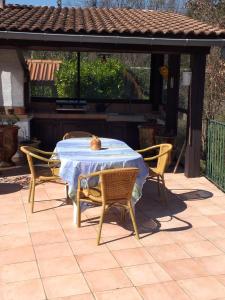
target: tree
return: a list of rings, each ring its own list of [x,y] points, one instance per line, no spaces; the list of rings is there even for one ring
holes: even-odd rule
[[[117,8],[128,8],[145,9],[166,10],[178,11],[182,9],[183,7],[184,0],[85,0],[84,5],[90,7],[104,7],[108,8],[112,7]],[[76,5],[76,1],[74,0],[67,0],[67,2],[70,6],[75,5]]]
[[[97,99],[101,98],[106,99],[123,98],[124,88],[124,65],[117,59],[113,58],[109,58],[103,62],[102,59],[88,60],[87,58],[83,58],[82,62],[82,66],[80,70],[81,82],[81,87],[80,89],[81,97],[86,99],[93,98]],[[59,69],[56,73],[56,84],[59,97],[68,97],[72,98],[77,97],[76,91],[77,73],[77,62],[76,58],[64,60]]]
[[[221,58],[220,49],[215,47],[211,49],[211,52],[207,59],[206,78],[204,109],[204,119],[225,119],[225,83],[224,79],[225,73],[225,61]],[[190,0],[187,2],[188,14],[191,16],[202,21],[209,23],[215,26],[220,26],[221,28],[225,28],[225,4],[224,0]]]
[[[57,0],[57,7],[62,7],[62,0]]]

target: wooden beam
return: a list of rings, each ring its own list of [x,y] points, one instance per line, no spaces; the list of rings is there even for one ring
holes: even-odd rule
[[[157,111],[159,107],[159,103],[160,105],[162,103],[163,91],[163,79],[159,71],[160,67],[163,66],[164,62],[164,55],[162,54],[151,54],[151,65],[150,84],[150,90],[149,95],[152,106],[153,111]]]
[[[169,55],[168,60],[168,64],[169,74],[167,86],[167,92],[166,113],[166,130],[168,134],[172,136],[176,136],[177,132],[178,109],[179,97],[179,93],[180,71],[180,55]]]
[[[205,74],[206,59],[206,55],[196,54],[191,56],[192,84],[191,82],[190,92],[188,112],[188,118],[189,120],[188,125],[187,144],[185,156],[185,175],[188,177],[200,177],[200,169],[201,147],[202,121],[203,103],[204,96]]]
[[[55,42],[41,41],[13,40],[0,40],[0,48],[19,48],[23,50],[37,50],[56,51],[60,51],[89,52],[93,52],[132,53],[158,53],[165,54],[163,53],[177,54],[184,53],[188,54],[195,53],[202,53],[208,54],[210,51],[210,47],[205,47],[177,46],[173,46],[157,45],[153,46],[145,45],[138,45],[116,44],[81,43],[65,42]]]

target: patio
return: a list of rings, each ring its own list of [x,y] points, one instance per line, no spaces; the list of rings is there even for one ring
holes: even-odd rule
[[[225,299],[225,200],[224,193],[219,190],[204,177],[188,179],[182,173],[176,174],[166,173],[166,183],[168,188],[169,202],[168,208],[164,207],[157,201],[158,197],[154,183],[145,183],[142,199],[138,202],[136,211],[139,230],[141,237],[140,241],[136,240],[129,229],[129,219],[126,224],[117,224],[118,219],[115,211],[111,210],[103,226],[101,246],[96,246],[98,208],[91,208],[85,211],[81,229],[76,228],[72,221],[73,210],[71,205],[65,202],[65,190],[63,185],[50,183],[37,187],[35,208],[36,213],[30,214],[30,207],[27,202],[28,190],[15,183],[1,183],[0,206],[0,299],[34,300],[49,299],[85,300],[94,299],[104,300],[117,299],[129,300],[148,299],[200,299],[206,300],[215,299]]]

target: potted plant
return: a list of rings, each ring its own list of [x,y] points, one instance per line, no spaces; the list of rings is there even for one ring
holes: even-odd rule
[[[18,145],[18,133],[19,127],[15,125],[19,120],[19,118],[15,115],[13,110],[8,110],[8,114],[4,113],[0,114],[0,167],[6,167],[14,165],[14,164],[11,159],[14,154],[16,153]]]

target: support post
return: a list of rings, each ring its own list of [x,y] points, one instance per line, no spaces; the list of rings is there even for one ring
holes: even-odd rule
[[[177,132],[178,113],[179,93],[180,71],[180,55],[176,54],[170,54],[168,58],[168,64],[169,74],[167,86],[167,92],[166,113],[166,130],[168,134],[172,136],[176,136]]]
[[[80,99],[80,52],[77,52],[77,98]]]
[[[150,86],[149,97],[152,104],[152,109],[153,111],[157,111],[159,107],[159,103],[160,105],[162,103],[163,91],[163,79],[159,72],[159,68],[164,65],[164,55],[162,54],[157,54],[153,53],[155,54],[151,54],[151,67],[150,82]]]
[[[192,54],[191,58],[192,82],[190,88],[190,92],[188,112],[188,117],[187,144],[185,156],[185,176],[190,178],[193,177],[200,177],[200,169],[201,147],[202,121],[203,104],[204,94],[205,77],[206,55],[204,54]]]

